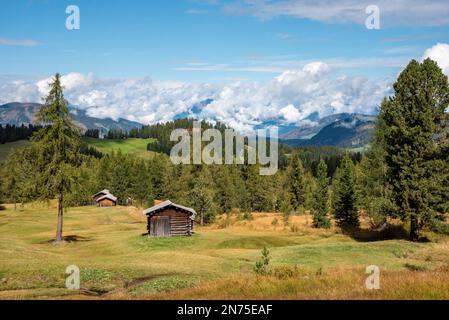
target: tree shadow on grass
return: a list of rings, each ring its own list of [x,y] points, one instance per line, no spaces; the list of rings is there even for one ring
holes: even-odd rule
[[[92,241],[93,239],[89,237],[85,237],[76,235],[68,235],[63,237],[62,243],[70,243],[81,242],[85,242]],[[50,239],[52,240],[48,240],[41,243],[45,244],[53,244],[55,243],[55,239]]]
[[[347,235],[359,242],[372,242],[390,240],[410,240],[409,232],[405,229],[403,225],[389,225],[379,230],[343,227],[342,230],[343,234]],[[422,237],[419,241],[425,243],[431,241],[426,237]]]

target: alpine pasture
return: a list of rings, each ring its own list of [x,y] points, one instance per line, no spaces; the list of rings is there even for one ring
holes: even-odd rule
[[[267,213],[254,213],[251,220],[245,220],[237,213],[220,216],[215,224],[205,227],[196,227],[193,237],[150,238],[146,237],[146,220],[140,209],[132,207],[99,208],[95,207],[68,208],[65,213],[63,245],[53,245],[56,202],[29,204],[14,211],[12,205],[6,205],[6,210],[0,211],[0,299],[300,299],[449,299],[449,238],[429,233],[433,241],[416,243],[401,239],[379,240],[376,235],[361,235],[358,240],[340,233],[335,229],[315,229],[311,227],[312,216],[307,215],[292,216],[288,226],[284,226],[281,214]],[[381,268],[381,290],[369,290],[365,288],[366,266],[375,264]],[[81,270],[80,290],[68,290],[65,286],[67,265],[77,265]],[[264,246],[270,251],[270,275],[255,275],[253,268]],[[389,236],[400,238],[401,232]]]

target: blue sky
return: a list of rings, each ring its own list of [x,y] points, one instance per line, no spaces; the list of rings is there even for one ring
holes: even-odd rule
[[[322,80],[335,81],[341,77],[362,77],[368,81],[391,81],[411,58],[420,59],[426,50],[440,43],[449,43],[449,4],[444,0],[426,1],[380,0],[381,30],[368,30],[363,23],[367,16],[364,11],[365,5],[376,1],[363,2],[352,0],[311,2],[300,0],[268,1],[172,0],[168,1],[76,0],[72,1],[50,0],[22,0],[12,1],[0,0],[0,95],[11,89],[11,80],[27,82],[27,86],[58,71],[65,75],[76,73],[85,77],[91,73],[95,79],[76,92],[77,103],[89,108],[88,103],[113,102],[124,108],[130,105],[135,109],[134,102],[105,99],[95,100],[93,96],[110,96],[111,79],[150,79],[154,81],[178,81],[191,85],[196,83],[209,85],[194,97],[159,98],[155,100],[172,107],[181,99],[186,105],[209,95],[218,100],[228,85],[235,91],[241,86],[235,84],[243,81],[248,88],[260,83],[269,83],[287,71],[300,70],[310,63],[324,62],[333,72],[324,71]],[[66,30],[66,7],[71,4],[78,5],[81,13],[81,30]],[[319,101],[304,101],[289,95],[272,107],[278,111],[292,104],[304,116],[313,109],[305,111],[306,105]],[[146,100],[148,111],[139,119],[144,122],[161,120],[153,114],[159,109]],[[20,100],[35,99],[33,95],[22,97],[20,93],[31,92],[30,87],[16,88],[15,99]],[[240,106],[234,104],[231,114],[251,103],[244,100]],[[353,105],[352,97],[346,97],[343,104]],[[168,88],[158,86],[155,95]],[[349,93],[336,90],[334,95]],[[350,110],[358,110],[360,102]],[[177,105],[178,110],[189,108]],[[342,110],[335,108],[326,113]],[[148,100],[155,97],[147,95]]]
[[[207,2],[183,0],[161,1],[118,1],[91,0],[83,1],[37,0],[3,1],[0,13],[0,38],[36,41],[36,46],[0,46],[1,73],[45,75],[56,72],[93,72],[99,76],[114,77],[137,77],[150,76],[158,79],[192,81],[229,81],[235,79],[267,79],[277,73],[278,66],[298,67],[310,60],[360,60],[357,65],[348,69],[347,74],[362,74],[372,77],[389,76],[398,71],[398,61],[420,57],[425,50],[438,42],[449,42],[449,30],[446,25],[425,27],[419,26],[388,26],[379,30],[368,30],[363,24],[323,22],[288,16],[274,17],[266,19],[243,14],[232,14],[219,5],[212,5]],[[69,31],[65,27],[65,7],[75,3],[81,10],[81,29]],[[383,65],[369,64],[372,59],[383,59]],[[361,18],[367,17],[364,11],[360,11]],[[257,67],[259,71],[247,71]]]

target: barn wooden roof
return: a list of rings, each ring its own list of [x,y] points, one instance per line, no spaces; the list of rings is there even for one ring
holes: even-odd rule
[[[179,205],[167,200],[156,205],[143,211],[144,215],[152,215],[163,210],[171,207],[176,208],[182,211],[184,211],[191,214],[190,219],[194,220],[196,213],[194,209]]]
[[[94,198],[98,196],[99,195],[103,194],[105,195],[110,194],[110,191],[107,189],[105,189],[97,193],[92,196]]]
[[[107,194],[106,194],[103,196],[95,200],[98,202],[102,200],[107,199],[111,200],[115,202],[117,201],[117,197],[113,196],[113,195],[109,193]]]

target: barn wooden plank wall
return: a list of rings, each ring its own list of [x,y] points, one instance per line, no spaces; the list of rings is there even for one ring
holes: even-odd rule
[[[165,209],[157,213],[148,217],[148,230],[150,236],[190,236],[192,233],[192,228],[193,224],[189,213],[181,210],[170,208]],[[164,228],[165,223],[159,220],[163,218],[168,218],[169,224],[169,235]]]

